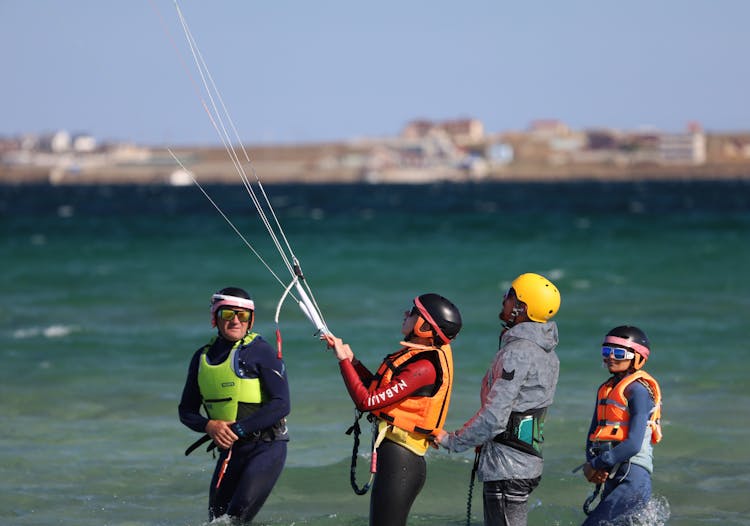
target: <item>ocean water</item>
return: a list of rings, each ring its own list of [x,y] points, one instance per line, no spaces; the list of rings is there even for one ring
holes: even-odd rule
[[[349,342],[362,361],[372,367],[398,346],[402,313],[419,292],[440,292],[459,305],[466,323],[454,345],[456,384],[446,428],[456,429],[477,410],[480,381],[497,348],[499,302],[513,277],[528,270],[545,274],[557,284],[564,299],[559,313],[561,376],[546,427],[545,475],[530,501],[529,525],[577,525],[583,521],[582,503],[593,488],[571,470],[580,464],[596,387],[607,376],[600,364],[598,344],[609,329],[624,322],[641,326],[651,338],[653,350],[647,369],[662,383],[665,440],[655,448],[654,498],[642,524],[699,525],[750,525],[750,402],[747,332],[750,309],[750,182],[678,182],[662,183],[487,184],[407,186],[267,186],[267,192],[332,331]],[[206,500],[213,459],[201,450],[186,458],[182,451],[198,436],[178,423],[177,405],[190,355],[211,336],[207,307],[211,292],[233,284],[250,290],[257,303],[257,330],[272,340],[274,311],[283,289],[195,187],[0,187],[0,395],[4,414],[0,445],[0,525],[62,525],[205,526]],[[345,433],[354,413],[333,358],[313,334],[313,328],[291,301],[281,311],[281,326],[293,400],[288,464],[256,523],[272,525],[367,525],[368,498],[354,495],[348,481],[352,441]],[[410,524],[465,524],[472,454],[428,453],[428,482],[413,508]],[[246,193],[239,187],[211,187],[207,190],[272,268],[284,271]],[[471,524],[481,524],[481,485],[476,483]],[[360,484],[368,462],[361,461]]]

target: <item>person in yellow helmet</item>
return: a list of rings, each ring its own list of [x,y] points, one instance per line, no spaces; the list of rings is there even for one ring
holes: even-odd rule
[[[547,408],[552,404],[559,373],[559,361],[555,351],[558,343],[558,331],[556,323],[551,320],[558,311],[561,301],[560,293],[553,283],[539,274],[525,273],[515,278],[504,297],[499,317],[504,325],[500,338],[500,347],[481,384],[481,407],[459,430],[449,433],[445,431],[438,433],[436,443],[452,452],[460,452],[473,447],[477,451],[471,482],[476,474],[483,483],[484,524],[488,526],[525,526],[527,522],[527,503],[529,495],[539,484],[543,469],[542,449],[544,420]]]

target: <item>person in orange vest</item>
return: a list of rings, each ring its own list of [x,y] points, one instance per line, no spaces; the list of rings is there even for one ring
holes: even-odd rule
[[[442,429],[449,407],[453,378],[453,363],[450,342],[456,337],[462,326],[460,311],[451,301],[437,294],[429,293],[414,298],[412,307],[405,312],[401,331],[404,339],[399,350],[386,356],[374,375],[354,356],[349,345],[333,335],[323,336],[329,348],[334,350],[346,388],[358,411],[369,413],[368,419],[375,424],[373,458],[375,466],[370,505],[369,526],[406,526],[409,510],[426,481],[426,464],[424,456],[436,432]],[[356,493],[365,494],[369,483],[360,491],[351,479]]]
[[[651,474],[653,470],[653,445],[661,441],[661,392],[658,382],[642,369],[650,355],[650,343],[645,333],[636,326],[618,326],[607,333],[602,344],[603,363],[612,375],[598,388],[595,408],[586,441],[586,462],[583,466],[583,473],[587,480],[597,486],[590,500],[594,498],[603,484],[601,500],[593,511],[588,512],[589,499],[583,507],[588,516],[583,524],[587,526],[610,524],[616,520],[638,512],[648,503],[651,495]]]

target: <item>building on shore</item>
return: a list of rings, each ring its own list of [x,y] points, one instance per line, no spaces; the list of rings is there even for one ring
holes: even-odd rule
[[[576,131],[554,118],[532,121],[526,130],[487,134],[481,121],[474,119],[435,121],[421,119],[408,122],[399,136],[334,143],[286,145],[247,145],[255,171],[266,183],[428,183],[442,181],[462,182],[484,180],[533,180],[701,178],[750,178],[750,133],[706,133],[698,124],[692,123],[682,133],[669,133],[652,130],[623,131],[603,128]],[[179,163],[167,149],[124,144],[99,144],[91,135],[61,133],[0,139],[0,184],[48,183],[55,184],[190,184],[193,176],[202,183],[239,183],[236,168],[223,147],[204,147],[173,149]]]

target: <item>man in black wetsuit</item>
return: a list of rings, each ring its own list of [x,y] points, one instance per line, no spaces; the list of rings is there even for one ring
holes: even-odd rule
[[[228,287],[213,295],[211,301],[211,322],[218,330],[218,334],[192,355],[179,407],[180,421],[192,430],[206,434],[186,454],[203,442],[211,440],[210,448],[217,447],[220,452],[209,491],[209,520],[226,514],[245,522],[251,521],[262,507],[279,477],[286,461],[288,436],[285,417],[290,413],[290,396],[285,366],[279,353],[260,336],[251,332],[254,319],[254,304],[248,293],[240,288]],[[202,406],[207,416],[199,412]]]

